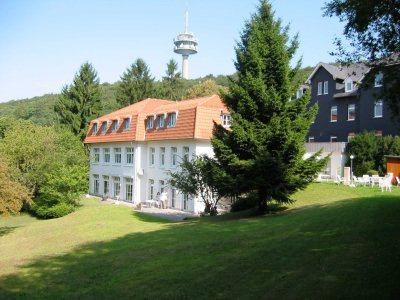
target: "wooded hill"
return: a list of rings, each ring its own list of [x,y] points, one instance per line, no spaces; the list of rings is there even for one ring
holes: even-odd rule
[[[19,100],[13,100],[4,103],[0,103],[0,116],[9,116],[18,119],[29,120],[35,123],[43,125],[52,125],[56,123],[56,114],[54,111],[54,106],[60,94],[45,94],[45,95]],[[195,91],[196,86],[200,85],[206,81],[211,80],[215,82],[218,88],[227,88],[229,84],[229,76],[221,75],[216,76],[208,75],[207,76],[190,80],[182,80],[182,94],[184,99],[185,98],[198,92],[200,97],[209,93],[215,93],[215,90],[211,89],[207,90],[207,86],[199,91]],[[119,108],[120,107],[116,100],[116,93],[119,82],[113,83],[101,83],[102,97],[102,108],[101,115],[106,114]],[[313,67],[306,67],[301,70],[301,73],[302,80],[305,80],[312,71]],[[157,91],[157,86],[161,85],[161,81],[156,81],[155,84]],[[158,96],[156,91],[154,97],[158,97]],[[235,78],[235,74],[231,77]]]

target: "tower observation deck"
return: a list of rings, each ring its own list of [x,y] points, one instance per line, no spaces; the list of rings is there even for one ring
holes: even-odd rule
[[[189,78],[189,55],[197,54],[198,50],[197,48],[198,44],[197,40],[194,35],[194,34],[189,32],[188,27],[188,11],[186,11],[185,16],[185,32],[178,34],[174,41],[174,52],[182,55],[182,76],[185,80]]]

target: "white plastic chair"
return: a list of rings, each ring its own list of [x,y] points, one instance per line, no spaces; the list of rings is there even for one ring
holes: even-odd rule
[[[379,180],[379,188],[380,186],[382,193],[385,189],[385,191],[390,191],[390,192],[392,191],[391,188],[392,187],[391,180],[390,176],[385,176],[387,177],[381,178]]]
[[[400,187],[400,178],[397,176],[396,175],[397,186]]]
[[[363,175],[362,179],[363,178],[364,185],[369,185],[371,184],[371,180],[369,175]]]

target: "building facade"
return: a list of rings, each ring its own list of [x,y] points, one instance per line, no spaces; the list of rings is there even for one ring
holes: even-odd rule
[[[357,134],[366,131],[372,131],[379,135],[397,135],[399,132],[399,125],[394,122],[389,108],[383,99],[378,98],[382,84],[382,73],[377,74],[367,88],[366,79],[370,71],[368,67],[362,64],[356,64],[344,67],[335,66],[331,64],[319,63],[310,76],[308,81],[311,89],[311,104],[318,104],[319,110],[316,118],[309,131],[308,142],[346,142]]]
[[[167,192],[167,205],[172,208],[197,213],[204,209],[202,201],[198,198],[183,194],[169,185],[169,173],[178,170],[180,162],[185,158],[189,159],[197,155],[206,154],[213,157],[213,153],[210,141],[214,123],[230,126],[230,116],[226,108],[218,96],[213,96],[181,101],[177,102],[159,99],[147,99],[91,121],[85,141],[90,150],[90,181],[89,194],[99,196],[106,196],[136,204],[150,200],[155,200],[163,192]]]

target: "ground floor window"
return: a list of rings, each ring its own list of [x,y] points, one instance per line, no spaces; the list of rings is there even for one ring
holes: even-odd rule
[[[171,189],[171,207],[175,207],[176,195],[176,189]]]
[[[125,178],[125,200],[128,201],[132,201],[133,199],[133,179],[131,178]]]
[[[149,181],[149,200],[154,200],[154,181],[155,180],[151,179]]]
[[[186,210],[188,209],[189,196],[188,194],[184,194],[183,197],[183,209]]]
[[[103,195],[109,195],[109,176],[103,176]]]
[[[120,178],[118,177],[113,177],[114,192],[113,197],[114,195],[114,198],[120,197],[120,187],[121,189]]]
[[[160,180],[159,182],[160,190],[160,194],[164,192],[165,190],[165,181],[164,180]]]
[[[93,193],[96,195],[100,194],[99,193],[99,175],[93,175]]]

